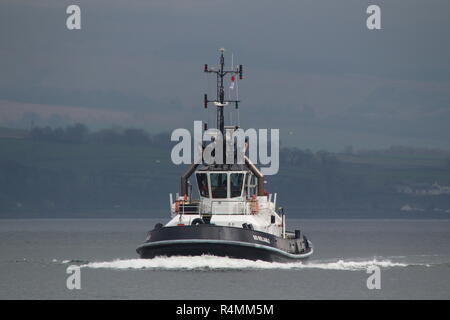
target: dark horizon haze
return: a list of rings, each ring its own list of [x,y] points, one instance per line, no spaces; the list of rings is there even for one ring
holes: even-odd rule
[[[212,108],[205,114],[202,104],[203,93],[213,88],[214,79],[207,80],[202,71],[203,64],[216,65],[219,48],[225,46],[228,62],[233,52],[234,62],[244,64],[245,79],[239,83],[239,98],[243,100],[240,117],[244,127],[280,128],[283,143],[288,146],[337,151],[349,146],[357,148],[384,148],[393,145],[450,149],[450,44],[448,40],[450,3],[446,1],[305,1],[192,1],[117,1],[41,1],[5,0],[0,5],[0,127],[30,128],[30,124],[58,126],[81,122],[95,128],[118,126],[142,128],[152,132],[169,131],[181,127],[192,130],[193,120],[213,120]],[[66,27],[66,7],[74,3],[81,7],[82,30],[69,31]],[[366,9],[372,3],[381,7],[381,30],[369,31],[366,26]]]

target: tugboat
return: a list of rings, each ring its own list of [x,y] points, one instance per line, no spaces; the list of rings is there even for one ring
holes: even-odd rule
[[[245,154],[243,164],[223,164],[226,162],[208,164],[203,161],[191,165],[181,177],[180,191],[174,202],[171,194],[171,220],[164,225],[160,223],[156,224],[153,230],[149,231],[145,242],[136,249],[141,258],[149,259],[159,256],[199,256],[203,255],[226,256],[232,258],[281,262],[292,262],[309,257],[313,252],[313,245],[299,229],[292,232],[286,231],[285,215],[282,208],[276,209],[276,194],[268,194],[264,189],[265,178],[262,173]],[[206,93],[204,97],[204,108],[211,102],[217,107],[217,128],[226,142],[227,132],[239,129],[237,125],[224,126],[224,108],[234,104],[237,110],[240,100],[225,100],[224,79],[227,75],[231,75],[231,80],[235,82],[235,77],[243,78],[243,69],[242,65],[225,70],[224,49],[220,49],[219,68],[210,68],[204,65],[204,72],[215,74],[217,79],[217,96],[215,100],[208,100]],[[193,173],[196,177],[199,198],[195,200],[189,180]]]

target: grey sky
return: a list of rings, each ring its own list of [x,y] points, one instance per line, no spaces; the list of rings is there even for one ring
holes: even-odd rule
[[[216,63],[217,49],[222,46],[234,54],[235,62],[244,64],[247,78],[239,84],[240,96],[242,100],[241,118],[244,125],[281,129],[283,143],[304,148],[339,150],[349,144],[359,148],[376,148],[395,144],[450,148],[450,18],[450,1],[348,1],[292,1],[146,0],[34,1],[4,0],[0,3],[0,126],[25,126],[34,117],[37,124],[57,124],[81,121],[93,126],[119,125],[141,127],[154,132],[181,127],[191,128],[194,120],[206,119],[201,103],[202,95],[208,87],[201,65]],[[65,8],[70,4],[79,4],[82,11],[82,31],[67,31]],[[369,4],[378,4],[382,11],[382,31],[369,31],[366,27],[366,9]]]

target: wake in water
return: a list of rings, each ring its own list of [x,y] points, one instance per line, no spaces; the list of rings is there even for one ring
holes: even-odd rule
[[[359,260],[314,261],[304,262],[283,263],[260,261],[256,261],[241,259],[205,255],[199,256],[158,257],[151,259],[120,259],[112,261],[98,262],[91,262],[79,265],[83,268],[102,269],[102,268],[119,270],[124,269],[164,270],[222,270],[283,269],[287,270],[308,269],[340,270],[355,271],[365,270],[371,266],[377,266],[382,268],[403,267],[414,265],[428,265],[422,264],[409,264],[397,262],[393,262],[390,260],[379,260],[375,259],[369,260]]]

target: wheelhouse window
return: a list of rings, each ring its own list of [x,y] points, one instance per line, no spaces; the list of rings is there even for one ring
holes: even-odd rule
[[[227,173],[211,173],[210,175],[211,189],[212,197],[215,198],[227,198],[227,183],[228,177]]]
[[[244,178],[244,174],[242,173],[232,173],[230,176],[230,191],[231,197],[238,197],[242,195],[242,189]]]
[[[200,195],[203,197],[209,197],[208,181],[206,173],[198,173],[197,176],[197,182],[199,190]]]
[[[256,189],[257,183],[256,178],[253,174],[249,174],[251,175],[248,175],[248,196],[250,197],[254,195],[256,195]]]

